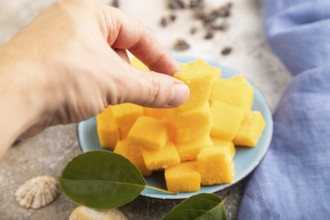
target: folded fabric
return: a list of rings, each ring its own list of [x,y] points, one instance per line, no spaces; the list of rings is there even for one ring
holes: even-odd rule
[[[262,0],[265,17],[265,30],[267,39],[272,49],[279,58],[283,62],[294,77],[284,93],[274,114],[274,132],[270,149],[262,162],[249,178],[247,184],[237,219],[259,220],[270,219],[330,219],[330,213],[330,89],[330,0]]]

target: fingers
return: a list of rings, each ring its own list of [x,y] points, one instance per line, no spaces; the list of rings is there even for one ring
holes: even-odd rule
[[[122,98],[127,102],[135,103],[143,106],[161,108],[171,107],[175,107],[184,103],[187,101],[190,93],[189,88],[185,84],[178,80],[170,76],[163,74],[155,72],[141,71],[131,67],[129,78],[130,80],[126,82],[126,88],[125,97]]]
[[[146,27],[140,22],[130,16],[119,10],[113,8],[107,7],[105,10],[105,15],[107,24],[107,30],[112,33],[108,33],[108,42],[113,48],[120,49],[127,49],[144,63],[152,70],[158,72],[167,74],[172,75],[179,70],[178,64],[175,61],[164,49],[150,30]],[[115,28],[117,28],[118,33],[113,33]]]
[[[126,51],[127,50],[119,49],[114,49],[114,50],[117,54],[117,55],[123,59],[126,63],[130,63],[128,55]]]

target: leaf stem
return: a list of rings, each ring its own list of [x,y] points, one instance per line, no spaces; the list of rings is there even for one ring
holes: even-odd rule
[[[173,192],[172,192],[159,188],[148,185],[144,185],[146,186],[144,187],[155,191],[162,192],[168,194],[177,194]]]
[[[229,192],[223,200],[222,200],[220,204],[223,205],[224,205],[224,204],[229,197],[230,197],[230,193]]]

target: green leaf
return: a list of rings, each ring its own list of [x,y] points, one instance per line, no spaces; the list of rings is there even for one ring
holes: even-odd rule
[[[170,212],[165,215],[162,220],[226,220],[227,218],[224,206],[221,198],[214,194],[202,193],[191,197],[185,200],[177,206],[173,208]]]
[[[62,172],[62,174],[59,178],[60,185],[66,196],[74,202],[80,204],[93,208],[104,209],[118,207],[128,203],[137,197],[146,186],[146,183],[143,177],[136,167],[128,160],[119,154],[105,151],[92,151],[79,155],[69,162]]]

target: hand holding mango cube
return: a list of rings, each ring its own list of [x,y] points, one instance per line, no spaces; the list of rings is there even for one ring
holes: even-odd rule
[[[174,109],[159,109],[147,108],[128,103],[108,107],[105,111],[97,116],[97,129],[100,145],[104,147],[114,149],[114,153],[118,153],[129,159],[146,177],[154,171],[163,171],[168,191],[175,192],[190,192],[199,191],[201,185],[210,185],[228,183],[232,182],[234,175],[234,155],[238,146],[255,147],[265,127],[265,121],[260,112],[251,111],[254,94],[254,90],[242,74],[226,79],[221,79],[221,70],[211,66],[202,60],[198,60],[193,62],[180,65],[181,71],[174,74],[174,77],[186,83],[190,89],[190,99],[184,104]],[[138,68],[147,68],[134,58],[131,64]]]

